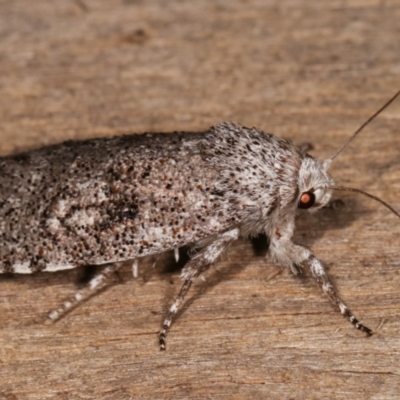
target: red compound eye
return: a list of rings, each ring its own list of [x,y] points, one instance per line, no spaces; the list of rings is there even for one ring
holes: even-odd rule
[[[313,192],[305,192],[301,194],[300,199],[298,205],[299,208],[305,209],[309,208],[313,206],[315,202],[315,196]]]

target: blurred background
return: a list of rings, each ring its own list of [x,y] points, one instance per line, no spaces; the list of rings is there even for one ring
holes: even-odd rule
[[[399,86],[400,66],[400,2],[396,0],[374,0],[311,2],[295,0],[179,1],[104,0],[30,1],[2,1],[0,5],[0,119],[1,152],[14,151],[16,146],[28,147],[72,138],[145,131],[199,130],[223,120],[230,120],[302,140],[311,140],[314,134],[339,133],[332,147],[341,142],[352,129]]]

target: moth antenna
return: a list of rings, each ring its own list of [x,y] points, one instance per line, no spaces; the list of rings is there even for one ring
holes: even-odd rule
[[[347,187],[339,187],[335,186],[331,188],[334,190],[343,191],[355,192],[360,193],[382,204],[383,205],[398,217],[400,218],[400,213],[397,212],[397,211],[384,201],[378,197],[359,189]]]
[[[340,154],[357,135],[374,119],[385,109],[400,95],[400,90],[389,100],[371,116],[352,134],[349,138],[329,159],[325,160],[324,164],[325,164],[327,168],[333,160]]]

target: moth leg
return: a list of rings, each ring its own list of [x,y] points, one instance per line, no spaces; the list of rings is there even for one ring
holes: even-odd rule
[[[323,292],[327,294],[332,304],[336,305],[339,309],[342,315],[346,318],[353,324],[355,328],[367,334],[367,336],[371,336],[373,333],[371,329],[367,327],[360,323],[357,319],[343,302],[337,294],[330,280],[325,271],[321,262],[312,254],[305,262],[310,269],[312,275],[318,284],[321,288]]]
[[[179,293],[174,302],[171,306],[162,328],[159,334],[159,340],[160,350],[166,350],[166,338],[167,332],[171,325],[172,321],[185,297],[193,282],[200,274],[204,272],[212,265],[228,246],[233,241],[239,238],[239,229],[233,229],[220,235],[211,243],[196,253],[186,265],[182,271],[181,277],[184,281]]]
[[[139,274],[139,269],[138,271],[139,266],[138,259],[134,259],[136,260],[133,260],[132,265],[132,274],[133,278],[137,278]]]
[[[340,298],[336,292],[322,264],[315,256],[311,250],[303,246],[295,244],[288,240],[280,240],[275,238],[275,240],[272,240],[270,249],[272,254],[275,259],[285,265],[289,266],[294,273],[298,270],[298,266],[304,266],[309,268],[313,277],[325,294],[327,294],[332,304],[336,306],[344,317],[348,319],[353,324],[355,328],[366,333],[369,337],[373,333],[371,329],[361,324]]]
[[[100,273],[93,277],[85,287],[78,291],[72,296],[65,301],[63,303],[60,307],[56,309],[51,311],[48,315],[48,317],[51,322],[55,322],[65,316],[65,314],[75,308],[81,303],[85,301],[92,296],[104,288],[109,282],[111,276],[123,265],[122,261],[121,263],[115,263],[104,268]]]

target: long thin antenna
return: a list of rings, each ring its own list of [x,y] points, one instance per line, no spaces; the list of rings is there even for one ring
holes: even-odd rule
[[[400,218],[400,214],[388,204],[376,196],[370,194],[366,192],[359,189],[346,187],[339,187],[335,186],[331,188],[335,190],[344,191],[355,192],[360,193],[380,203],[390,210],[392,212],[398,217]]]
[[[400,95],[400,90],[388,101],[377,111],[360,126],[343,145],[327,160],[326,159],[326,164],[329,165],[331,161],[337,157],[342,151],[359,133],[374,119],[386,108]]]

